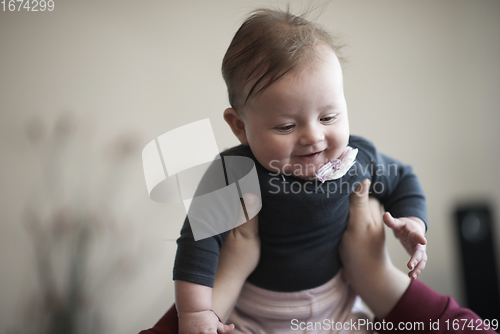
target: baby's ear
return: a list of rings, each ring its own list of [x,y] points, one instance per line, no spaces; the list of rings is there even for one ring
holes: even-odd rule
[[[225,120],[231,128],[233,132],[235,135],[243,145],[248,145],[248,142],[245,129],[245,125],[241,117],[238,113],[234,108],[227,108],[224,112],[224,118]]]

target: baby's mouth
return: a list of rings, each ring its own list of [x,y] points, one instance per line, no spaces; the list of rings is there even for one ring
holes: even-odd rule
[[[296,157],[302,160],[309,161],[311,161],[318,157],[323,151],[319,151],[314,153],[303,155],[296,155]]]

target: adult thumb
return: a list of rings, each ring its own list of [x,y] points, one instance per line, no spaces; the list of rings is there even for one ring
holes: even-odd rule
[[[356,188],[350,196],[350,205],[351,211],[354,209],[361,207],[362,208],[368,207],[369,203],[369,190],[371,183],[372,182],[368,179],[364,179]]]
[[[251,219],[255,217],[261,209],[262,207],[262,202],[260,197],[256,194],[251,193],[247,193],[243,195],[242,203],[248,216],[248,219]]]

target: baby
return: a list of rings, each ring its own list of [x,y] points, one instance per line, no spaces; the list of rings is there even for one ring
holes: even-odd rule
[[[231,108],[224,110],[224,118],[242,145],[223,151],[220,156],[244,156],[254,159],[261,189],[262,208],[259,214],[259,234],[261,242],[261,255],[258,265],[245,284],[232,317],[237,329],[258,332],[286,332],[300,325],[300,318],[319,321],[327,319],[355,319],[355,296],[339,275],[342,265],[339,258],[338,247],[347,223],[350,195],[363,179],[371,179],[371,194],[382,202],[386,210],[384,220],[393,229],[411,257],[408,263],[410,277],[416,278],[424,268],[427,257],[425,250],[426,212],[425,198],[419,182],[410,167],[379,153],[370,142],[360,137],[350,135],[346,102],[344,97],[342,70],[337,56],[338,50],[333,40],[323,29],[301,17],[275,10],[257,10],[245,21],[234,37],[223,60],[222,71],[227,84]],[[212,290],[219,250],[229,232],[195,242],[187,217],[178,242],[174,274],[180,333],[228,332],[233,328],[222,324],[212,310]]]

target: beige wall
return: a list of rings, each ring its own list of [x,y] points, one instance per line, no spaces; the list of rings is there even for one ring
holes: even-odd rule
[[[238,143],[221,117],[228,103],[220,70],[221,60],[230,40],[247,12],[264,4],[283,5],[282,1],[55,1],[55,12],[0,12],[0,273],[0,325],[13,329],[38,283],[34,271],[33,244],[21,222],[27,206],[39,208],[39,216],[46,220],[53,208],[70,203],[78,208],[99,208],[105,196],[101,187],[109,177],[105,172],[106,145],[121,133],[138,134],[141,148],[156,136],[183,125],[209,116],[220,150]],[[442,293],[450,294],[463,301],[451,211],[457,203],[487,198],[493,205],[494,215],[499,216],[500,178],[496,169],[500,164],[500,93],[500,2],[495,0],[463,1],[344,0],[328,5],[317,21],[346,41],[348,63],[344,64],[345,90],[349,108],[352,133],[362,135],[372,140],[380,150],[414,166],[428,196],[429,214],[428,250],[429,262],[421,280]],[[152,324],[174,300],[171,273],[176,237],[184,216],[181,206],[154,204],[148,199],[142,172],[141,155],[136,153],[119,179],[119,192],[106,207],[116,219],[114,228],[105,229],[93,250],[92,274],[87,282],[92,302],[101,306],[109,332],[135,332]],[[40,143],[34,149],[25,137],[25,122],[34,115],[39,115],[48,127],[65,110],[72,111],[79,122],[79,130],[70,141],[61,170],[54,177],[63,180],[61,190],[49,204],[39,163],[48,157]],[[106,283],[99,288],[93,280],[106,265],[99,262],[106,256],[118,256],[121,250],[132,258],[132,270],[101,279]],[[391,253],[402,269],[408,256],[389,234]],[[496,219],[496,239],[500,240],[500,227]]]

